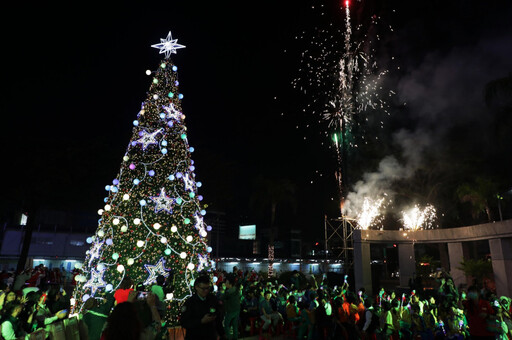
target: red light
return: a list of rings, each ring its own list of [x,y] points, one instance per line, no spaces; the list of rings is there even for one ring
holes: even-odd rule
[[[349,7],[349,0],[346,0],[345,3],[346,7]]]
[[[314,244],[317,246],[320,244],[317,242]]]
[[[396,248],[398,246],[396,244],[392,244],[394,245],[392,246]]]

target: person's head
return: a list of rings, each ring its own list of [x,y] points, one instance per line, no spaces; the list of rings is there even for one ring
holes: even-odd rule
[[[294,295],[290,295],[288,298],[288,302],[293,305],[295,305],[296,301],[296,299]]]
[[[138,312],[134,304],[130,302],[123,302],[116,306],[108,318],[105,330],[104,331],[105,340],[116,340],[118,339],[139,340],[142,329],[142,324],[139,318]]]
[[[15,298],[17,297],[15,292],[13,291],[9,291],[6,296],[5,299],[5,303],[11,302],[17,299]]]
[[[132,288],[133,284],[133,282],[130,277],[125,277],[122,281],[120,285],[119,284],[119,289],[128,289]]]
[[[97,302],[99,301],[94,298],[88,298],[83,305],[83,309],[86,310],[90,310],[98,307],[99,303]]]
[[[232,274],[228,274],[225,279],[225,282],[224,280],[227,289],[229,289],[231,288],[236,284],[236,280],[234,275]]]
[[[195,280],[194,285],[195,290],[199,297],[204,298],[210,293],[211,289],[211,285],[210,278],[206,275],[202,275],[204,276],[200,276]]]
[[[510,304],[510,299],[505,296],[501,296],[499,300],[499,301],[501,305],[505,310],[509,310]]]
[[[271,291],[267,290],[266,292],[265,290],[264,296],[265,300],[269,301],[271,297]]]
[[[468,291],[467,295],[468,299],[474,301],[478,301],[479,297],[479,291],[477,287],[476,286],[472,286],[468,288]]]
[[[156,279],[156,281],[157,285],[162,286],[164,285],[165,281],[165,277],[162,275],[158,275]]]

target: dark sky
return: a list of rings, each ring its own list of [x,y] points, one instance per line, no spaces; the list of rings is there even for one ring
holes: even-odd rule
[[[161,57],[150,45],[157,43],[171,30],[178,42],[187,46],[171,58],[177,64],[190,145],[195,147],[196,176],[204,184],[202,193],[213,209],[228,206],[238,215],[252,216],[248,204],[252,179],[259,175],[291,179],[298,186],[299,214],[281,217],[307,230],[321,229],[324,214],[332,212],[334,187],[332,153],[321,142],[321,126],[307,126],[302,109],[309,98],[292,89],[291,81],[299,75],[301,52],[306,48],[307,36],[330,21],[342,29],[343,14],[336,1],[279,1],[249,2],[201,2],[179,1],[153,2],[107,8],[86,4],[64,8],[49,5],[12,7],[8,12],[11,20],[2,22],[3,57],[1,102],[4,187],[2,201],[14,208],[29,195],[41,196],[46,204],[57,208],[95,211],[102,206],[105,186],[115,177],[131,134],[132,123],[151,83],[145,69],[155,69]],[[354,1],[352,20],[363,25],[372,14],[379,16],[383,26],[392,26],[394,30],[382,36],[382,49],[376,52],[376,59],[391,67],[387,83],[396,94],[393,104],[407,103],[407,108],[385,123],[379,143],[400,145],[403,153],[396,164],[384,152],[369,156],[366,171],[352,174],[355,195],[369,186],[384,188],[386,165],[395,165],[394,174],[406,174],[422,163],[422,150],[444,144],[453,128],[466,129],[467,124],[479,125],[484,111],[482,93],[485,83],[512,73],[512,14],[510,1],[493,1],[489,4],[475,1]],[[294,39],[305,32],[306,39]]]

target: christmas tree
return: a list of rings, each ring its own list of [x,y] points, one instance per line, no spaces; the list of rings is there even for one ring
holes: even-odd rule
[[[167,308],[166,320],[174,324],[179,314],[180,303],[193,294],[192,282],[203,271],[210,271],[211,265],[208,253],[212,251],[206,242],[207,232],[212,228],[206,225],[203,219],[206,212],[201,204],[202,198],[196,191],[202,184],[195,181],[194,164],[190,154],[195,150],[189,146],[186,128],[180,102],[183,97],[178,90],[177,66],[172,63],[169,55],[186,46],[178,44],[169,31],[167,38],[152,46],[166,54],[156,71],[147,71],[153,77],[147,97],[133,124],[133,132],[116,179],[104,188],[108,191],[104,207],[98,211],[100,217],[95,235],[86,239],[91,246],[76,278],[77,285],[73,295],[74,312],[80,312],[84,302],[105,292],[115,291],[125,277],[129,277],[137,284],[142,284],[148,288],[155,282],[158,275],[163,275],[175,290],[166,294],[165,301]]]

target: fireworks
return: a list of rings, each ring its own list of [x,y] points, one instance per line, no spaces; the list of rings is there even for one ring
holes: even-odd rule
[[[315,118],[320,124],[325,123],[325,128],[319,132],[332,141],[331,149],[335,152],[337,163],[335,174],[340,197],[340,206],[343,205],[346,184],[343,183],[342,170],[348,164],[347,159],[352,148],[357,148],[359,143],[368,144],[369,138],[365,138],[364,131],[369,119],[365,114],[371,110],[389,115],[387,100],[394,93],[382,94],[382,78],[389,72],[378,67],[374,54],[380,37],[376,33],[378,16],[374,15],[363,23],[354,26],[351,21],[349,2],[344,0],[342,12],[334,10],[332,20],[326,20],[323,4],[320,8],[322,21],[310,31],[305,31],[295,39],[303,39],[308,46],[303,50],[299,75],[291,84],[311,99],[303,111]],[[306,127],[315,125],[306,123]],[[384,120],[380,120],[381,128]]]
[[[379,211],[384,201],[384,197],[378,200],[373,200],[369,198],[365,197],[362,209],[357,218],[357,223],[360,229],[366,230],[376,221],[379,215]]]
[[[404,229],[407,230],[414,231],[422,229],[430,229],[436,217],[436,210],[432,205],[428,204],[422,211],[418,205],[416,205],[411,209],[407,211],[402,211],[402,221],[404,224]]]

